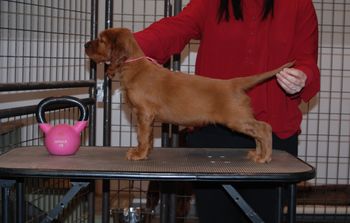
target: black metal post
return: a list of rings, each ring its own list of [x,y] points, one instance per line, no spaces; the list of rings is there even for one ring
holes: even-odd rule
[[[109,201],[110,191],[110,180],[106,179],[103,180],[102,189],[102,223],[109,223],[109,213],[110,205]]]
[[[288,222],[291,223],[295,223],[296,221],[296,184],[290,184],[289,189],[289,196],[288,213]]]
[[[282,222],[283,216],[283,189],[282,185],[279,185],[277,188],[278,197],[277,200],[277,211],[278,209],[277,218],[277,222]]]
[[[112,86],[112,81],[106,77],[108,76],[104,74],[104,100],[103,98],[104,106],[104,115],[103,140],[103,146],[111,146],[111,119],[112,97],[112,92],[111,94]],[[105,179],[102,182],[102,189],[103,187],[102,196],[102,223],[109,223],[109,212],[110,206],[109,202],[110,190],[110,181]],[[105,29],[113,27],[113,0],[106,0],[105,11],[106,12],[105,17]]]
[[[7,187],[2,187],[2,195],[1,193],[2,201],[2,222],[5,223],[9,223],[9,203],[10,189]]]
[[[24,183],[21,181],[17,181],[16,188],[16,211],[17,209],[16,222],[19,223],[24,223],[25,221],[25,202],[24,187]]]
[[[169,194],[169,205],[168,222],[171,223],[176,223],[176,208],[177,204],[176,197],[176,192],[175,194],[176,189],[174,185],[174,183],[170,184],[172,185],[168,185],[169,189],[170,189]],[[179,145],[179,126],[177,125],[171,125],[171,147],[178,147]],[[180,70],[181,62],[181,56],[182,55],[178,54],[173,56],[173,70],[178,71]],[[174,15],[177,15],[182,9],[182,0],[174,0]]]
[[[88,186],[89,184],[89,182],[72,182],[72,186],[59,202],[53,209],[49,211],[47,215],[41,222],[42,223],[47,223],[51,222],[58,217],[61,212],[62,212],[64,208],[66,208],[71,200],[78,194],[81,189]]]
[[[95,182],[96,181],[92,180],[89,185],[88,202],[88,223],[94,223],[95,221]]]
[[[10,223],[10,214],[9,216],[10,211],[9,200],[11,187],[13,187],[13,185],[17,182],[14,180],[6,180],[0,179],[1,194],[2,202],[2,216],[1,221],[4,223]]]
[[[172,125],[171,128],[171,146],[174,147],[178,147],[179,145],[179,126],[177,125]],[[173,70],[178,71],[180,71],[181,67],[181,55],[179,54],[173,56]],[[177,15],[182,9],[182,0],[175,0],[174,3],[174,15]]]
[[[168,222],[169,210],[169,202],[170,204],[169,198],[169,194],[165,192],[164,188],[165,182],[161,182],[160,185],[160,219],[160,223],[166,223]]]
[[[110,146],[111,144],[111,116],[112,92],[111,94],[112,86],[112,82],[105,74],[104,77],[104,100],[103,98],[104,104],[104,120],[103,137],[104,135],[103,144],[105,146]],[[105,24],[105,28],[111,28],[113,24],[113,0],[106,0],[106,7]]]
[[[98,31],[98,0],[92,0],[91,3],[91,28],[90,26],[91,34],[90,32],[91,39],[95,39],[97,37]],[[96,103],[95,106],[90,106],[89,130],[89,145],[91,146],[95,146],[96,144]],[[90,79],[95,81],[95,86],[91,87],[90,86],[89,92],[90,98],[92,98],[96,99],[96,86],[97,78],[96,63],[90,60]]]
[[[226,185],[222,185],[226,191],[232,198],[235,202],[241,209],[251,221],[251,222],[256,223],[264,223],[264,222],[250,206],[243,198],[233,186],[228,184]]]

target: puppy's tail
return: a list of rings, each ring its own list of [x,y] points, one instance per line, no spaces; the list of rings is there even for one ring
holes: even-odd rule
[[[287,63],[276,69],[263,73],[250,76],[246,77],[237,78],[233,79],[235,84],[236,84],[242,88],[244,90],[248,90],[254,86],[274,76],[279,72],[285,68],[288,68],[293,66],[295,62],[296,61],[292,61],[292,62]]]

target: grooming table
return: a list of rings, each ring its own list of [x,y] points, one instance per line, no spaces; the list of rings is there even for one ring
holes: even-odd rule
[[[3,217],[2,222],[7,223],[7,217],[6,210],[8,199],[7,195],[10,187],[16,184],[17,190],[17,216],[22,216],[24,212],[23,203],[23,195],[19,194],[23,192],[22,178],[68,178],[76,182],[60,204],[52,211],[44,222],[48,222],[58,215],[65,205],[80,189],[87,186],[86,182],[90,180],[99,179],[106,181],[113,179],[144,180],[173,181],[204,181],[221,182],[225,189],[253,222],[263,222],[244,200],[231,184],[238,182],[264,182],[275,183],[279,189],[280,217],[282,219],[283,210],[282,199],[282,185],[288,185],[291,197],[288,206],[288,222],[295,222],[296,203],[295,198],[296,183],[313,178],[315,174],[315,168],[283,151],[274,150],[272,158],[272,162],[268,164],[256,164],[246,158],[247,149],[197,148],[155,148],[151,154],[148,160],[138,161],[129,161],[124,158],[127,148],[113,147],[82,147],[74,156],[50,156],[44,147],[20,147],[12,150],[0,156],[0,185],[3,189]],[[104,216],[109,216],[109,206],[107,202],[102,211]],[[23,217],[19,217],[17,222],[23,222]],[[102,217],[102,222],[109,221]],[[174,221],[169,218],[166,223]]]

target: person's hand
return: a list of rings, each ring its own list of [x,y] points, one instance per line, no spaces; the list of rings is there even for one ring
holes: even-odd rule
[[[292,68],[285,68],[276,75],[277,79],[277,81],[282,88],[284,89],[286,93],[290,94],[294,94],[298,93],[302,90],[305,85],[307,78],[306,74],[302,71],[298,69]]]

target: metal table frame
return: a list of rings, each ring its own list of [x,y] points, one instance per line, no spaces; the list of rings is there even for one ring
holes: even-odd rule
[[[259,223],[264,222],[240,195],[232,184],[240,182],[265,182],[277,184],[279,194],[278,205],[280,211],[278,217],[282,221],[283,214],[282,193],[282,185],[288,185],[290,193],[287,222],[294,223],[296,220],[296,183],[313,178],[315,174],[315,168],[283,151],[274,151],[271,164],[256,164],[246,158],[247,149],[197,148],[163,148],[155,149],[147,161],[126,161],[125,154],[127,148],[113,147],[83,147],[73,156],[62,157],[49,155],[44,147],[20,147],[12,150],[0,156],[0,184],[3,196],[2,205],[3,214],[2,223],[9,223],[7,212],[9,189],[16,184],[17,223],[24,223],[24,205],[23,178],[67,178],[73,181],[71,188],[55,208],[49,212],[43,222],[50,222],[55,219],[80,189],[87,187],[92,180],[103,179],[102,223],[109,223],[109,180],[114,179],[143,180],[156,180],[164,182],[183,181],[202,181],[221,182],[227,192],[252,222]],[[166,223],[175,222],[175,215],[171,210],[176,208],[169,208],[161,214]],[[89,197],[89,222],[95,222],[93,213],[94,207],[94,194],[90,192]],[[170,198],[165,201],[167,206],[175,205],[170,192]]]

